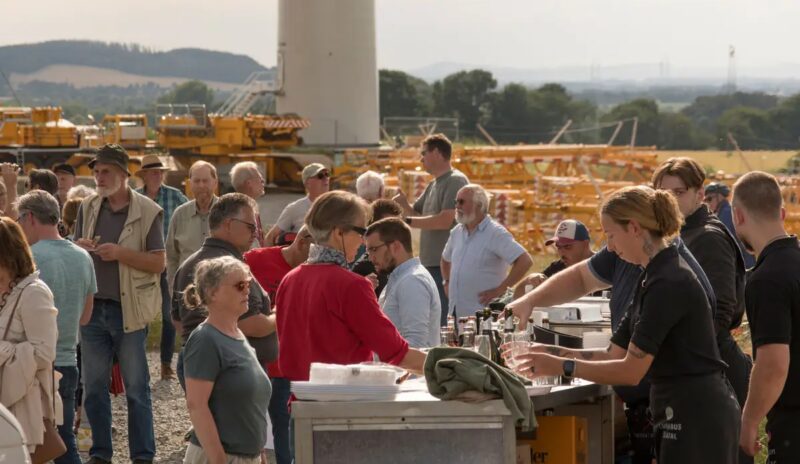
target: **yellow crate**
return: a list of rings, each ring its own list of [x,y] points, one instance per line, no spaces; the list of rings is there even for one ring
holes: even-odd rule
[[[587,419],[575,416],[537,416],[538,426],[536,440],[518,440],[518,462],[520,458],[520,447],[528,446],[530,451],[530,461],[522,460],[534,464],[585,464],[588,460]]]

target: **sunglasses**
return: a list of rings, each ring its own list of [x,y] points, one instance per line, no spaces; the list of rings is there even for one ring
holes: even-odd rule
[[[366,235],[367,230],[366,228],[350,225],[349,228],[351,230],[362,236],[362,237]]]
[[[256,224],[251,223],[237,218],[232,218],[233,221],[236,221],[246,225],[250,231],[251,233],[255,233],[257,229],[257,228]]]
[[[249,289],[251,283],[250,279],[246,279],[248,280],[243,280],[234,284],[233,285],[233,286],[236,290],[240,292],[244,292]]]
[[[330,176],[330,173],[327,171],[323,171],[314,176],[314,177],[320,180],[331,177]]]

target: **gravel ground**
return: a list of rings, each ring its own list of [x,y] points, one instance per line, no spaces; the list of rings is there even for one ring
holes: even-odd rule
[[[148,359],[151,381],[151,395],[153,406],[156,453],[155,463],[182,463],[186,445],[184,441],[184,436],[191,426],[182,390],[177,380],[164,381],[160,380],[160,365],[159,352],[148,352]],[[113,424],[115,431],[113,436],[114,452],[113,463],[129,463],[127,416],[127,408],[124,394],[112,398]],[[82,457],[87,460],[88,454],[82,453]]]

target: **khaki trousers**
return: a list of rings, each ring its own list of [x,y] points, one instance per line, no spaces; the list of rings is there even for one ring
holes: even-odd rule
[[[185,464],[207,464],[210,462],[202,448],[189,442],[183,462]],[[233,455],[226,455],[227,459],[226,464],[260,464],[261,462],[260,457],[248,457]]]

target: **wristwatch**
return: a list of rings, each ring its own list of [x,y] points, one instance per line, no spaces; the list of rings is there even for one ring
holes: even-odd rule
[[[405,217],[404,220],[406,224],[410,226],[412,223],[412,217]]]
[[[562,365],[563,369],[563,375],[566,377],[572,378],[575,370],[575,365],[576,367],[575,361],[570,359],[571,360],[565,360]]]

